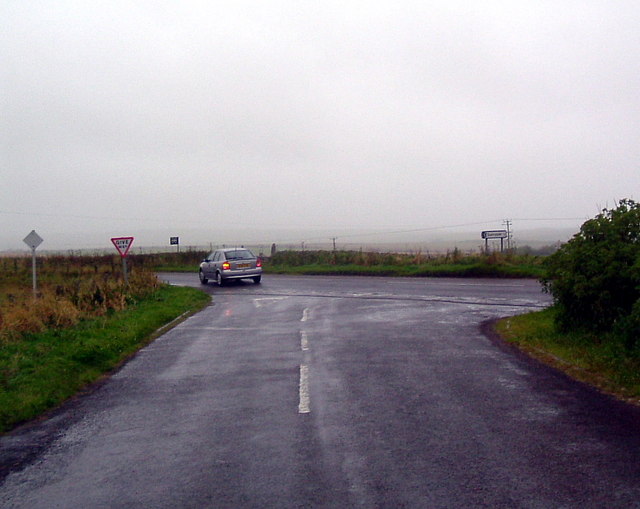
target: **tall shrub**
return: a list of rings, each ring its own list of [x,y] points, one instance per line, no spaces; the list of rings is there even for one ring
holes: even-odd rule
[[[615,209],[605,209],[596,217],[585,222],[577,234],[548,258],[547,265],[548,273],[543,282],[546,288],[553,296],[558,312],[558,323],[565,330],[575,328],[590,329],[596,331],[617,331],[623,334],[627,343],[634,343],[639,340],[635,335],[640,323],[640,204],[626,198],[620,201]]]

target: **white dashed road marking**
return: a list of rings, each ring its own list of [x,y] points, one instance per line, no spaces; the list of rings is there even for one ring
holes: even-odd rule
[[[305,331],[301,331],[301,347],[302,351],[308,351],[309,349],[309,343],[307,334]]]
[[[303,414],[310,413],[309,381],[309,369],[307,365],[304,364],[300,366],[300,375],[299,396],[299,400],[298,413]]]

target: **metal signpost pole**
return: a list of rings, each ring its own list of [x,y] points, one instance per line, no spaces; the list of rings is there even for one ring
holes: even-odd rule
[[[39,245],[43,242],[43,239],[33,230],[22,240],[32,249],[32,279],[33,293],[34,299],[37,298],[37,273],[36,250]]]
[[[35,299],[37,296],[37,272],[36,253],[36,249],[32,247],[32,279],[33,295]]]
[[[125,285],[128,285],[128,276],[127,269],[126,256],[121,256],[123,264],[123,272]]]

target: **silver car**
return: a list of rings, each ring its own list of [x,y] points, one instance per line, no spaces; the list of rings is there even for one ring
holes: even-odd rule
[[[260,259],[253,254],[250,250],[243,248],[227,248],[214,251],[205,259],[201,262],[199,270],[199,279],[202,284],[207,284],[210,279],[215,281],[219,286],[223,286],[226,281],[233,279],[251,279],[257,284],[261,282],[262,270],[262,263]]]

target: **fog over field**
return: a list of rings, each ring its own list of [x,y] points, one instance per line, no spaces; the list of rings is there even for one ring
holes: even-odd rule
[[[331,250],[335,248],[341,250],[358,250],[380,252],[403,252],[441,254],[457,249],[464,253],[477,253],[485,250],[485,242],[481,237],[481,230],[474,231],[450,229],[424,232],[370,233],[354,230],[282,230],[241,229],[219,230],[213,234],[209,231],[188,228],[168,237],[156,230],[138,230],[130,252],[135,254],[164,251],[211,250],[220,247],[244,246],[268,256],[274,244],[277,250]],[[575,228],[541,228],[512,232],[510,246],[516,248],[531,248],[545,252],[570,238],[577,232]],[[69,247],[60,247],[55,236],[42,244],[38,251],[42,253],[96,253],[117,254],[111,242],[98,234],[81,234],[64,236]],[[30,254],[28,247],[24,244],[16,249],[1,250],[0,255]],[[493,251],[500,251],[501,240],[493,239],[486,247]],[[171,245],[169,239],[174,236],[179,236],[179,246]],[[502,247],[508,247],[506,238]]]
[[[441,1],[183,1],[3,1],[0,7],[0,251],[27,250],[21,240],[34,228],[45,240],[40,249],[111,248],[110,237],[135,235],[135,247],[168,245],[170,236],[179,236],[184,247],[229,243],[299,245],[370,246],[479,247],[481,230],[504,228],[508,219],[518,245],[565,240],[588,218],[622,198],[639,198],[640,174],[640,3],[633,1]]]

